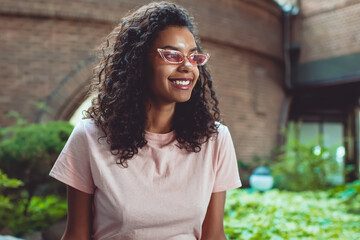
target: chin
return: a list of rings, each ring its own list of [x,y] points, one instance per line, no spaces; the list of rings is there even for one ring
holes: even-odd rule
[[[185,97],[177,98],[176,101],[178,103],[182,103],[186,102],[190,100],[191,96],[187,97]]]

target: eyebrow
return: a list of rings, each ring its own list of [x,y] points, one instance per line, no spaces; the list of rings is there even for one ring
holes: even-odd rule
[[[180,49],[174,46],[168,45],[165,46],[160,48],[164,49],[168,49],[180,51]],[[189,53],[190,52],[198,51],[198,49],[199,48],[195,47],[191,49],[190,49]]]

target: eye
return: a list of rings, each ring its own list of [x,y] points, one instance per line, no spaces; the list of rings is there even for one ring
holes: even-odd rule
[[[200,66],[204,65],[207,61],[209,57],[209,55],[208,54],[204,54],[194,53],[190,55],[190,59],[189,59],[192,64],[196,64],[196,65]]]
[[[206,55],[200,54],[195,54],[193,55],[192,56],[193,60],[199,63],[201,63],[205,61],[207,57]]]
[[[180,53],[171,51],[164,51],[163,53],[165,58],[169,61],[176,62],[180,62],[182,59],[182,55]]]

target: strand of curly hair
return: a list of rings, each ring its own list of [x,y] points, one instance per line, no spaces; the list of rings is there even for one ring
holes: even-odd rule
[[[86,112],[86,117],[94,120],[95,124],[103,130],[107,142],[112,153],[117,156],[117,163],[127,168],[127,161],[137,154],[139,149],[147,144],[145,137],[147,83],[144,69],[145,57],[151,45],[156,38],[159,31],[163,30],[168,26],[174,26],[187,27],[194,35],[199,52],[201,52],[199,40],[196,36],[192,19],[184,9],[172,3],[160,2],[146,5],[126,17],[122,21],[108,36],[101,48],[102,58],[95,70],[96,78],[91,87],[92,91],[98,94],[92,101],[92,105]],[[199,78],[193,90],[189,101],[176,104],[173,125],[176,134],[177,146],[190,152],[200,152],[202,144],[218,133],[216,121],[220,122],[220,114],[217,97],[213,88],[213,82],[210,74],[206,66],[199,66]]]

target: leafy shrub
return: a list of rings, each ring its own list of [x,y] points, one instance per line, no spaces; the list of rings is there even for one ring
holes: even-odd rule
[[[17,179],[12,179],[8,178],[7,174],[3,173],[3,172],[0,168],[0,193],[2,193],[3,189],[8,188],[17,188],[23,185],[23,182]]]
[[[11,126],[6,128],[0,129],[0,167],[11,177],[19,179],[24,182],[24,188],[28,193],[29,200],[41,184],[49,182],[49,172],[57,157],[64,146],[73,128],[73,126],[66,122],[50,122],[46,123],[25,125],[20,125]]]
[[[296,192],[280,191],[276,189],[267,192],[263,194],[258,192],[250,193],[245,190],[240,190],[236,190],[228,191],[225,209],[224,224],[225,231],[228,239],[239,239],[243,240],[258,239],[272,239],[277,240],[286,239],[336,239],[347,240],[360,239],[360,215],[349,212],[349,203],[344,199],[335,196],[333,191],[318,191]],[[358,199],[353,199],[350,204],[359,205]],[[337,194],[341,195],[340,190]],[[348,188],[352,188],[349,184]]]
[[[51,190],[57,183],[51,179],[48,175],[51,168],[71,133],[73,126],[66,122],[54,122],[26,125],[26,122],[18,118],[17,123],[13,126],[0,129],[0,168],[4,170],[10,177],[19,179],[23,182],[23,186],[16,189],[4,189],[0,194],[0,204],[6,205],[6,207],[0,206],[0,229],[5,226],[9,228],[18,236],[30,231],[39,231],[44,229],[63,217],[66,213],[66,201],[61,197],[52,195],[43,196],[55,191]],[[4,186],[12,183],[8,181]],[[5,200],[10,198],[11,195],[11,201]]]
[[[49,195],[44,197],[37,196],[33,196],[28,204],[27,199],[22,199],[16,202],[16,204],[12,204],[10,208],[8,208],[6,212],[1,213],[0,217],[7,227],[17,236],[21,236],[27,233],[34,231],[40,231],[44,230],[66,215],[67,209],[67,203],[65,199],[58,196],[53,195]],[[27,207],[27,214],[24,216],[24,212]]]
[[[301,143],[297,137],[288,134],[286,144],[273,150],[272,155],[273,155],[272,160],[270,163],[270,168],[275,181],[275,186],[280,189],[295,191],[318,190],[324,190],[332,186],[328,179],[339,170],[339,166],[335,159],[334,153],[335,153],[334,149],[330,149],[318,146],[316,143]],[[319,135],[317,139],[322,138]]]
[[[0,170],[0,229],[1,229],[5,227],[7,222],[7,218],[12,215],[11,211],[14,207],[14,204],[13,204],[15,196],[10,195],[8,196],[3,195],[3,191],[6,189],[13,188],[17,188],[23,185],[23,184],[20,180],[14,179],[9,179],[7,175]]]

